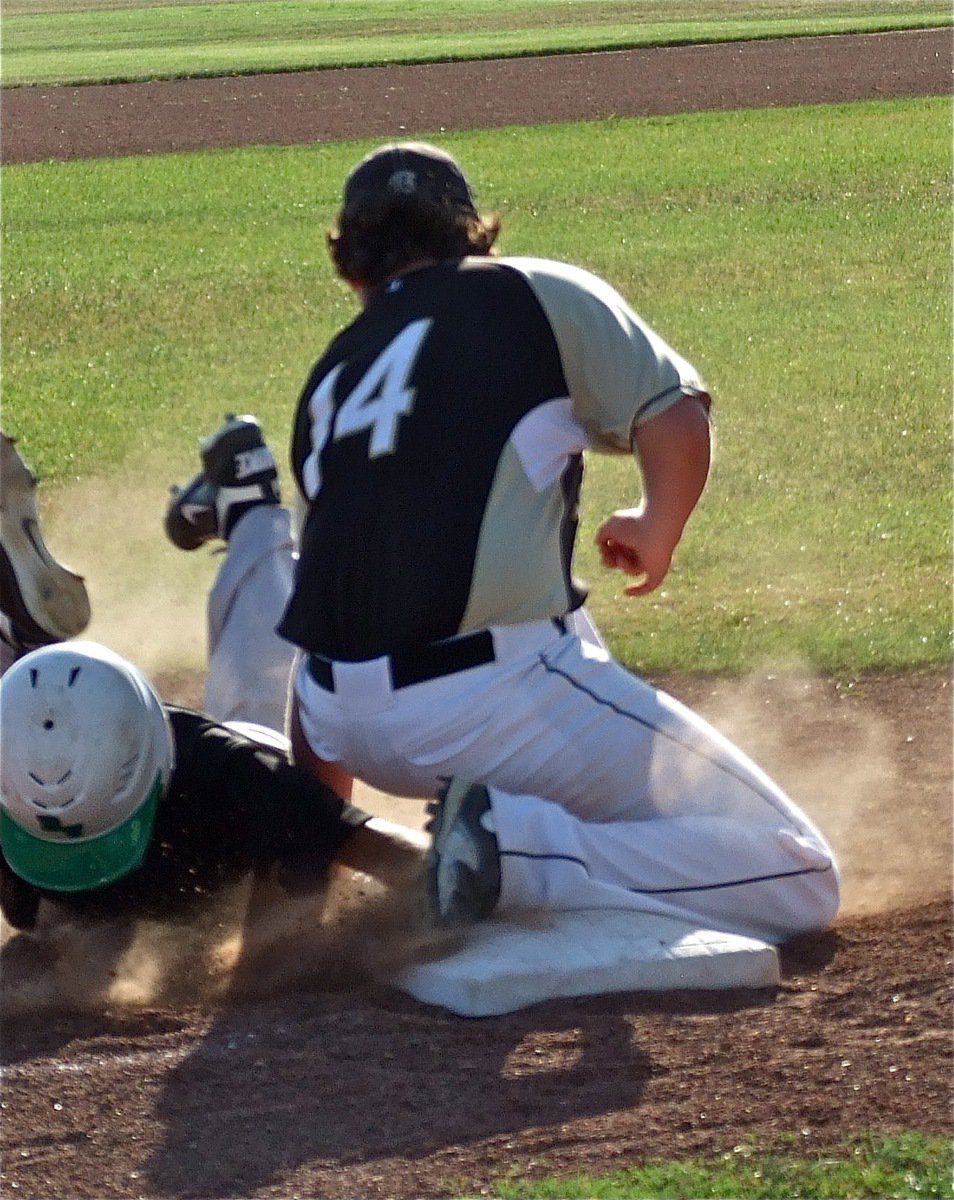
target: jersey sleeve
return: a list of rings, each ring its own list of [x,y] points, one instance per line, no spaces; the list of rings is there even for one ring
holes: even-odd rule
[[[20,930],[30,930],[35,926],[41,895],[40,891],[15,873],[0,852],[0,908],[6,921],[14,928]]]
[[[207,844],[208,853],[262,867],[311,860],[317,864],[329,862],[353,829],[367,821],[369,815],[336,795],[302,768],[291,763],[282,751],[258,742],[190,710],[168,706],[177,748],[177,764],[164,809],[179,809],[180,819],[189,815],[190,837]]]
[[[557,343],[575,417],[587,433],[595,449],[629,452],[633,426],[645,422],[676,402],[682,394],[707,394],[697,370],[650,328],[611,285],[585,269],[548,260],[516,257],[502,260],[526,278],[546,315]]]

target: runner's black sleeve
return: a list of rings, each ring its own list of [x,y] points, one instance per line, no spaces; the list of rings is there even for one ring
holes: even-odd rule
[[[6,921],[14,928],[20,930],[34,929],[41,895],[38,889],[18,876],[7,863],[0,852],[0,908]]]
[[[4,859],[0,879],[0,904],[9,923],[20,929],[33,928],[40,898],[47,898],[76,915],[93,919],[186,918],[225,885],[252,871],[282,868],[281,883],[287,887],[314,888],[348,835],[370,817],[291,764],[286,756],[191,710],[167,705],[176,748],[176,765],[157,810],[153,834],[141,865],[113,883],[91,891],[63,893],[37,889],[14,874]]]
[[[318,865],[328,863],[353,829],[367,821],[369,816],[314,779],[307,771],[292,764],[282,752],[259,743],[192,710],[168,706],[178,759],[167,796],[158,813],[156,835],[161,839],[186,837],[192,853],[237,865],[262,868],[278,863],[298,863],[308,859]]]

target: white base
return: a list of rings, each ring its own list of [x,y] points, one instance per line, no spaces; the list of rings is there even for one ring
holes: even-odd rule
[[[780,977],[776,948],[755,939],[702,929],[671,919],[649,914],[615,910],[554,912],[542,926],[515,918],[490,920],[475,926],[473,936],[464,947],[446,958],[408,968],[393,982],[419,1001],[444,1007],[457,1015],[474,1017],[500,1015],[550,999],[626,991],[662,991],[680,989],[768,988],[778,984]]]

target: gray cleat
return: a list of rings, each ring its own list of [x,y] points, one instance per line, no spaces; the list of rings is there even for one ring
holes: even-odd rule
[[[453,777],[439,793],[439,799],[427,807],[431,817],[427,827],[433,838],[425,860],[425,870],[435,916],[440,924],[451,926],[473,922],[489,916],[498,901],[501,886],[499,846],[493,825],[490,795],[485,785]]]

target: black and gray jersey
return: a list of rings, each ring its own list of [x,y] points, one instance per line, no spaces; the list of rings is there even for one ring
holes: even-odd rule
[[[295,588],[278,631],[299,647],[335,659],[362,661],[485,627],[563,615],[583,603],[586,594],[571,573],[584,450],[629,453],[634,425],[657,414],[684,394],[705,390],[694,369],[647,326],[612,287],[587,271],[543,259],[490,257],[422,267],[392,282],[337,336],[311,372],[299,400],[292,440],[292,465],[305,506]]]

